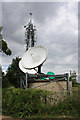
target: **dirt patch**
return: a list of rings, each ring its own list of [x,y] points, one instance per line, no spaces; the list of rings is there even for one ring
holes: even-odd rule
[[[2,116],[2,118],[11,118],[13,117],[7,116]]]
[[[5,118],[9,119],[7,118],[13,118],[9,116],[0,116],[0,120],[5,119],[3,118],[7,119]]]
[[[73,118],[75,117],[71,116],[60,115],[56,118]]]

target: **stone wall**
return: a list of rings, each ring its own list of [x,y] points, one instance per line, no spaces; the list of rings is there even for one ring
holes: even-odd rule
[[[38,83],[36,82],[36,83],[29,83],[29,86],[30,88],[34,88],[35,87],[36,89],[44,89],[53,92],[53,94],[50,97],[51,100],[52,100],[52,103],[55,103],[55,100],[57,102],[63,99],[63,98],[66,97],[67,94],[67,81],[57,81],[57,82],[50,82],[49,84],[48,82],[40,82]],[[69,82],[69,88],[71,93],[72,88],[72,81]],[[44,85],[44,86],[40,86],[40,85]],[[35,86],[39,86],[39,87],[35,87]],[[44,84],[46,84],[45,86]],[[54,102],[53,102],[54,101]]]
[[[57,81],[57,82],[50,82],[49,84],[48,82],[35,82],[35,83],[29,83],[29,88],[32,88],[36,86],[38,86],[38,87],[36,87],[36,89],[45,89],[50,91],[53,91],[53,92],[62,92],[67,90],[67,81]],[[72,89],[72,81],[69,82],[70,90]],[[40,86],[40,85],[43,85],[43,86]],[[45,85],[44,85],[45,84]]]

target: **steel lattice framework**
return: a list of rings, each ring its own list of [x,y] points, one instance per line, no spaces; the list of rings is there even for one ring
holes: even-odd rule
[[[26,51],[27,51],[29,47],[34,47],[35,46],[36,38],[36,33],[37,29],[36,31],[36,26],[34,26],[32,22],[32,18],[30,18],[29,22],[25,27],[24,25],[25,31],[25,37],[26,47]],[[32,16],[32,13],[30,13],[30,16]]]

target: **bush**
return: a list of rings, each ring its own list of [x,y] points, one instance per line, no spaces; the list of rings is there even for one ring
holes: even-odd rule
[[[26,89],[28,90],[20,89],[16,88],[12,87],[13,88],[4,89],[3,92],[3,105],[2,103],[3,107],[2,105],[3,109],[3,114],[11,115],[17,117],[24,117],[31,116],[33,114],[41,113],[43,104],[45,104],[45,99],[43,98],[47,97],[48,94],[49,96],[49,92],[44,90]],[[43,101],[41,100],[42,98],[43,100]]]
[[[51,104],[48,98],[48,96],[49,98],[51,93],[52,95],[52,93],[45,90],[33,89],[26,89],[28,90],[22,89],[12,87],[10,88],[3,89],[3,98],[2,100],[3,114],[8,115],[15,117],[26,117],[43,115],[46,116],[46,115],[50,116],[63,115],[68,115],[68,116],[70,115],[76,117],[78,117],[80,110],[79,111],[80,107],[80,100],[79,100],[77,95],[76,94],[72,96],[70,96],[67,100],[66,98],[62,101],[58,101],[60,102],[54,105]]]

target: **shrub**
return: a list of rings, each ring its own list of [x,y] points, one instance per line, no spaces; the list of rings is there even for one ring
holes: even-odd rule
[[[76,117],[78,117],[80,110],[79,111],[80,107],[80,101],[77,95],[76,96],[76,92],[73,96],[70,96],[67,100],[65,97],[63,101],[59,101],[57,104],[53,105],[51,104],[53,103],[49,103],[51,102],[47,100],[49,100],[48,97],[50,97],[50,93],[52,96],[52,93],[45,90],[33,89],[26,89],[28,90],[22,89],[12,87],[10,88],[3,89],[3,98],[2,100],[3,114],[7,115],[5,114],[15,117],[28,117],[36,115],[36,116],[40,115],[44,115],[44,116],[48,115],[52,116],[61,115],[68,115],[68,116],[70,115]]]
[[[13,88],[8,88],[7,90],[7,88],[3,90],[3,113],[5,114],[12,115],[17,117],[21,117],[32,116],[30,115],[40,113],[42,108],[43,104],[45,104],[45,100],[42,101],[41,99],[44,98],[42,99],[46,98],[49,93],[48,91],[42,90],[30,89],[24,90],[26,89],[20,89],[12,87]]]

